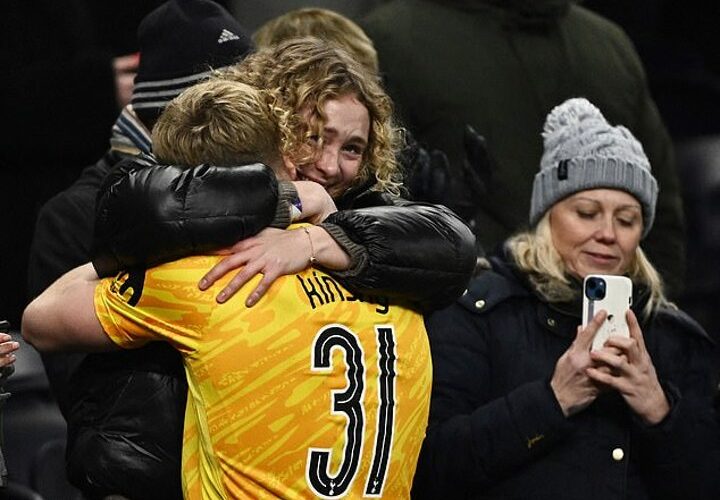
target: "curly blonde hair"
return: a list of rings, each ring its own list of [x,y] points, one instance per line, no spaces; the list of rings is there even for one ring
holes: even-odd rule
[[[549,212],[546,212],[534,229],[516,234],[508,240],[507,246],[518,268],[526,274],[538,294],[550,303],[571,302],[579,292],[571,286],[566,267],[560,255],[553,245]],[[649,317],[654,309],[661,305],[675,307],[665,298],[661,277],[646,256],[643,250],[638,246],[627,273],[632,282],[646,285],[650,292],[650,298],[643,312],[645,318]]]
[[[322,147],[321,139],[314,148],[311,144],[312,136],[321,137],[326,120],[324,108],[327,101],[351,95],[367,108],[370,120],[370,129],[368,143],[359,172],[351,187],[363,184],[370,179],[377,181],[373,189],[399,195],[401,175],[396,159],[401,139],[399,130],[394,121],[394,113],[392,101],[374,77],[367,72],[344,51],[313,37],[305,37],[288,40],[260,50],[235,65],[217,72],[214,76],[243,82],[266,91],[269,98],[268,104],[278,118],[282,154],[299,166],[315,161]],[[310,120],[305,119],[303,114],[310,111]]]

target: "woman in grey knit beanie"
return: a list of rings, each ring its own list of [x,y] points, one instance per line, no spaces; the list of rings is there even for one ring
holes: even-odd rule
[[[425,319],[433,355],[433,387],[430,421],[415,479],[413,498],[530,498],[537,499],[678,498],[719,498],[720,432],[712,401],[718,385],[718,349],[699,325],[664,298],[660,277],[639,247],[653,222],[658,188],[640,143],[623,126],[611,126],[596,107],[585,99],[575,97],[550,111],[543,130],[545,150],[533,188],[529,229],[509,239],[502,250],[488,258],[491,267],[472,280],[465,295],[456,304]],[[633,282],[633,299],[627,319],[631,336],[610,336],[601,347],[591,350],[593,338],[608,316],[600,310],[586,327],[581,327],[582,281],[589,274],[626,275]]]
[[[568,272],[582,279],[587,272],[579,277],[577,267],[585,266],[593,272],[603,274],[625,274],[648,287],[651,296],[644,313],[649,314],[655,305],[666,302],[660,277],[639,245],[640,239],[646,236],[653,224],[659,186],[651,172],[651,167],[639,141],[624,126],[611,126],[605,119],[600,110],[584,98],[571,98],[553,109],[546,118],[543,132],[544,148],[539,170],[534,179],[529,220],[531,230],[509,239],[509,247],[516,260],[527,272],[540,293],[552,302],[570,300],[576,293],[568,279]],[[580,239],[572,248],[558,247],[559,239],[551,224],[552,214],[574,202],[589,197],[596,200],[583,207],[574,206],[585,220],[593,216],[596,224],[585,225],[587,234],[577,235]],[[608,244],[604,238],[598,243],[591,243],[597,224],[611,220],[617,230]],[[626,232],[624,222],[632,219],[639,233],[636,241],[634,231]],[[610,196],[620,198],[622,202],[616,207],[606,206]],[[634,217],[627,207],[634,204],[639,208],[639,217]],[[614,213],[608,212],[612,208],[624,208]]]

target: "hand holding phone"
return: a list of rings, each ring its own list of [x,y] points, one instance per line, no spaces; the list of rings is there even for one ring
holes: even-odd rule
[[[583,282],[583,316],[582,323],[585,327],[598,311],[603,310],[607,311],[607,316],[594,338],[591,350],[600,350],[609,336],[614,335],[629,337],[629,328],[627,323],[626,314],[632,302],[632,283],[630,279],[624,276],[604,275],[587,275]]]

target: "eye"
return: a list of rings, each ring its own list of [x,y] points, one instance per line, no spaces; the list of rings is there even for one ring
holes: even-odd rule
[[[629,218],[627,217],[621,217],[617,219],[621,226],[626,227],[633,227],[636,223],[637,219],[634,217]]]
[[[343,147],[343,151],[350,154],[350,155],[357,156],[361,156],[364,152],[364,148],[358,145],[353,144],[349,144],[344,146]]]
[[[577,210],[577,212],[578,216],[582,219],[591,219],[595,216],[596,212],[595,211],[581,210]]]

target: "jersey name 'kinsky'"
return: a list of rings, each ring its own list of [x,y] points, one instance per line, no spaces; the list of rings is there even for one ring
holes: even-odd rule
[[[298,275],[296,275],[308,299],[308,303],[313,309],[326,304],[341,301],[359,301],[377,304],[376,312],[380,314],[387,314],[389,310],[389,301],[387,297],[361,294],[356,293],[352,294],[342,289],[338,283],[332,278],[328,276],[318,276],[316,272],[313,272],[313,279],[305,279]]]

